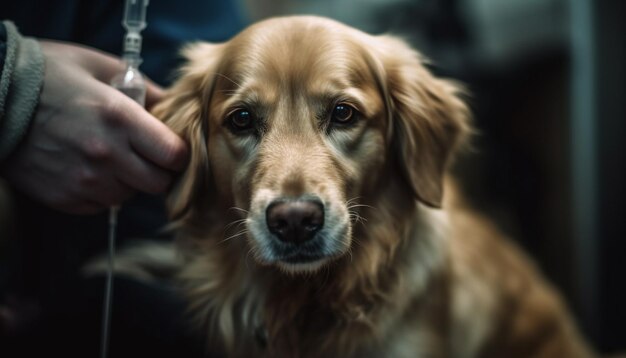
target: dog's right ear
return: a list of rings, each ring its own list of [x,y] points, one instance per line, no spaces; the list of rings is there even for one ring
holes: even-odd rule
[[[187,167],[177,180],[169,194],[167,204],[171,220],[180,220],[190,217],[198,206],[208,202],[208,198],[204,197],[209,192],[207,185],[210,179],[210,166],[207,146],[208,122],[207,111],[206,107],[210,100],[216,69],[220,60],[221,46],[217,44],[201,43],[195,43],[185,47],[182,52],[183,56],[187,59],[187,63],[180,69],[178,79],[166,92],[164,99],[152,110],[153,114],[162,121],[190,145],[190,160]]]

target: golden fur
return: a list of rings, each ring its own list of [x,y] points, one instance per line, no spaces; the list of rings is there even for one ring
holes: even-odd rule
[[[207,331],[213,346],[220,346],[235,357],[591,357],[557,294],[540,276],[530,262],[487,221],[459,202],[452,185],[444,184],[447,165],[470,131],[469,114],[455,83],[433,77],[423,65],[421,56],[400,40],[389,36],[371,36],[333,21],[314,17],[289,17],[263,21],[252,26],[225,44],[193,44],[183,52],[188,59],[180,78],[153,112],[191,144],[191,161],[169,198],[170,215],[187,257],[182,277],[198,325]],[[327,256],[311,264],[294,265],[282,262],[271,250],[270,239],[263,226],[266,205],[275,198],[308,195],[320,196],[328,213],[324,239],[333,243]],[[228,129],[227,118],[241,107],[255,114],[259,131],[241,136]],[[337,103],[346,103],[358,111],[358,120],[348,128],[335,128],[325,113]]]

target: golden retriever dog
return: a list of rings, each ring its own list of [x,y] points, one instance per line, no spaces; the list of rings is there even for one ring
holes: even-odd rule
[[[400,39],[389,36],[372,36],[328,19],[313,17],[288,17],[267,20],[253,25],[228,42],[220,44],[199,43],[188,46],[184,52],[188,60],[179,78],[153,113],[191,144],[191,161],[170,194],[168,204],[173,227],[182,246],[185,262],[180,276],[199,327],[205,330],[211,345],[220,347],[234,357],[592,357],[555,290],[542,278],[532,263],[488,221],[466,207],[446,178],[448,165],[471,131],[469,113],[456,83],[434,77],[423,65],[423,58]]]

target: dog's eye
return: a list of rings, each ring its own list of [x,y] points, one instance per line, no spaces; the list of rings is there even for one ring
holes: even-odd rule
[[[239,109],[231,114],[228,118],[228,123],[233,131],[244,131],[252,128],[254,123],[254,118],[253,114],[249,111],[245,109]]]
[[[350,106],[345,104],[337,104],[333,110],[331,119],[333,123],[342,125],[346,125],[350,124],[354,121],[355,115],[356,110]]]

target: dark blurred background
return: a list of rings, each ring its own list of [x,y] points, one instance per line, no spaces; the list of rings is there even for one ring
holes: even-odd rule
[[[472,95],[469,99],[478,133],[474,140],[474,150],[462,158],[455,169],[474,205],[494,219],[504,232],[519,242],[534,258],[543,271],[564,295],[587,337],[602,352],[626,351],[626,282],[625,275],[626,234],[623,226],[626,219],[624,124],[626,117],[625,33],[626,1],[620,0],[238,0],[251,21],[278,15],[307,13],[331,17],[371,33],[392,33],[402,36],[433,61],[432,70],[442,76],[455,78],[467,84]],[[1,248],[12,235],[11,196],[0,182],[0,262],[9,254]],[[0,270],[0,283],[6,280],[5,273]]]
[[[500,227],[528,251],[549,278],[563,293],[585,333],[602,352],[626,350],[626,283],[625,274],[626,234],[624,228],[626,219],[624,123],[626,119],[625,74],[626,0],[282,0],[246,0],[249,15],[253,20],[278,15],[308,13],[331,17],[371,33],[392,33],[402,36],[433,61],[433,71],[440,75],[456,78],[467,84],[471,93],[470,101],[478,134],[474,139],[474,150],[459,161],[456,170],[473,204],[496,220]]]

